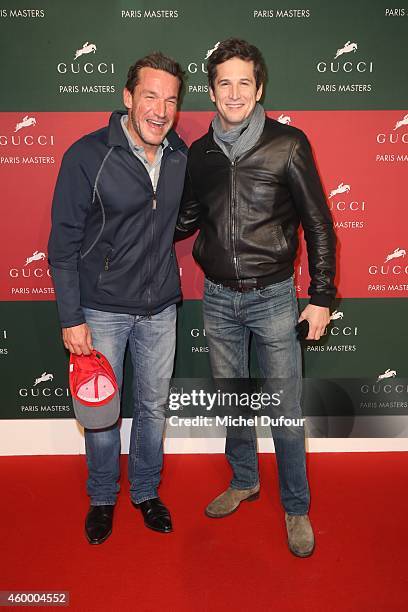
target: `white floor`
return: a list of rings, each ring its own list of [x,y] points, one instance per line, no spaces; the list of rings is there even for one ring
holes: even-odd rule
[[[0,420],[0,455],[6,456],[23,455],[39,455],[84,454],[84,440],[83,431],[74,419],[60,420]],[[387,429],[389,437],[375,437],[367,438],[357,437],[360,431],[364,431],[364,419],[375,417],[360,417],[355,419],[352,433],[354,437],[342,438],[307,438],[307,451],[312,452],[355,452],[408,451],[408,426],[401,428],[401,417],[387,417]],[[190,430],[177,431],[178,437],[172,437],[172,432],[165,438],[165,452],[177,454],[208,453],[224,453],[224,440],[220,437],[189,437]],[[129,443],[131,419],[123,419],[121,426],[122,452],[127,452]],[[273,452],[273,441],[269,438],[258,438],[259,452]],[[392,422],[398,423],[393,433]],[[377,432],[382,430],[377,427]],[[197,435],[196,431],[191,435]]]

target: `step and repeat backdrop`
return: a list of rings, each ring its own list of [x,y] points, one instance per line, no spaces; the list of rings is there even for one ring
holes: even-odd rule
[[[321,341],[304,344],[305,412],[310,415],[310,436],[404,438],[407,431],[408,397],[407,358],[408,235],[407,231],[408,109],[407,53],[408,4],[371,0],[276,2],[209,0],[200,3],[189,0],[113,0],[109,2],[48,0],[0,2],[1,85],[0,110],[0,158],[2,217],[0,272],[0,356],[2,383],[0,422],[12,426],[17,449],[20,428],[47,418],[47,426],[74,419],[67,381],[67,355],[62,345],[47,257],[51,199],[63,151],[79,137],[106,124],[111,111],[122,107],[122,90],[129,65],[149,51],[160,50],[181,62],[188,80],[176,128],[188,145],[206,131],[214,114],[208,94],[206,58],[218,42],[230,36],[243,37],[262,49],[268,68],[268,82],[263,103],[269,117],[304,130],[312,144],[338,237],[338,298],[326,336]],[[201,315],[203,275],[190,255],[194,237],[177,245],[184,301],[179,311],[176,378],[204,378],[209,376],[208,350]],[[309,278],[306,251],[303,240],[296,267],[296,285],[301,307],[306,303]],[[122,415],[125,419],[131,416],[130,364],[127,359]]]

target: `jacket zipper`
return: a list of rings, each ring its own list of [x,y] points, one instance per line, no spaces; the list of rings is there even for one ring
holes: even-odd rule
[[[154,242],[155,231],[156,215],[154,214],[157,208],[157,188],[161,179],[162,171],[164,171],[165,162],[167,155],[164,154],[162,158],[159,179],[155,190],[152,186],[151,223],[151,238],[149,247],[148,262],[148,301],[147,299],[148,309],[147,315],[149,319],[151,319],[152,313],[150,309],[151,307],[151,293],[152,249]],[[111,261],[110,260],[111,252],[107,253],[104,258],[104,271],[109,271]],[[150,176],[145,167],[139,159],[137,160],[148,176],[148,179],[151,185],[152,185],[151,181]],[[170,146],[169,146],[171,152],[175,151]]]
[[[239,281],[238,265],[238,261],[236,251],[236,195],[235,191],[236,183],[235,179],[236,169],[236,162],[232,160],[231,165],[231,196],[232,194],[231,203],[232,227],[232,241],[233,259],[236,277]]]
[[[107,252],[104,258],[104,271],[109,271],[113,250],[111,247]]]
[[[148,319],[151,319],[152,314],[150,310],[151,304],[151,283],[152,281],[151,276],[152,260],[151,262],[152,256],[152,248],[154,241],[155,218],[154,214],[157,208],[157,202],[156,189],[153,188],[152,208],[151,237],[149,252],[149,256],[148,261],[149,261],[148,270]],[[160,175],[162,170],[162,165],[160,169]],[[161,163],[163,165],[163,158]]]
[[[235,189],[236,183],[235,179],[236,169],[236,161],[230,162],[231,170],[231,199],[230,203],[231,217],[231,223],[232,227],[231,232],[231,237],[233,257],[233,261],[235,272],[236,277],[239,281],[238,260],[236,252],[236,196]],[[224,153],[220,150],[212,149],[208,149],[205,153],[219,153],[225,157],[226,157]]]
[[[157,208],[157,183],[156,190],[152,185],[150,176],[147,170],[140,160],[138,160],[140,164],[147,174],[151,185],[153,194],[152,196],[151,215],[151,238],[149,247],[148,262],[148,277],[147,300],[147,308],[148,310],[147,315],[148,319],[151,319],[152,313],[150,309],[151,307],[151,287],[152,251],[152,247],[154,242],[155,218],[155,212]],[[162,156],[159,178],[159,183],[162,172],[164,168],[165,155]]]
[[[152,205],[151,209],[152,213],[151,234],[151,238],[149,252],[148,280],[148,319],[151,319],[152,313],[150,309],[151,307],[151,288],[152,280],[151,276],[152,262],[152,248],[154,243],[155,229],[156,217],[155,213],[157,209],[157,190],[161,180],[162,174],[164,170],[166,159],[170,153],[174,150],[169,146],[170,151],[166,155],[166,151],[164,151],[162,156],[159,176],[156,188],[153,187]],[[150,181],[150,175],[149,178]]]

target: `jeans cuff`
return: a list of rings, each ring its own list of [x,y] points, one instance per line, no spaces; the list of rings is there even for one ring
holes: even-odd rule
[[[147,501],[153,499],[157,499],[159,495],[155,494],[150,494],[152,495],[146,495],[136,499],[132,497],[131,496],[131,501],[135,504],[137,505],[145,501]]]
[[[90,502],[92,506],[113,505],[112,506],[116,504],[116,500],[111,500],[113,499],[107,500],[95,500],[91,499],[91,502]]]
[[[238,485],[234,484],[231,482],[230,486],[232,489],[239,490],[248,490],[260,486],[259,480],[252,484],[248,484],[236,486]]]
[[[282,503],[282,505],[286,513],[290,516],[301,516],[309,513],[310,505],[309,501],[305,501],[303,507],[301,503],[296,503],[291,505],[290,502]]]

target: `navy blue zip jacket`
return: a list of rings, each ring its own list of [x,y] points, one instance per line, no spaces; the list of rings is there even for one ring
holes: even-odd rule
[[[173,235],[183,188],[187,147],[172,129],[168,134],[169,147],[164,148],[158,185],[155,193],[147,170],[131,151],[120,122],[121,115],[126,112],[116,111],[110,117],[109,126],[85,136],[73,144],[64,155],[55,189],[52,208],[52,226],[48,248],[49,263],[55,288],[61,327],[71,327],[85,322],[82,306],[104,311],[144,315],[155,314],[181,299],[178,267],[173,245]]]

